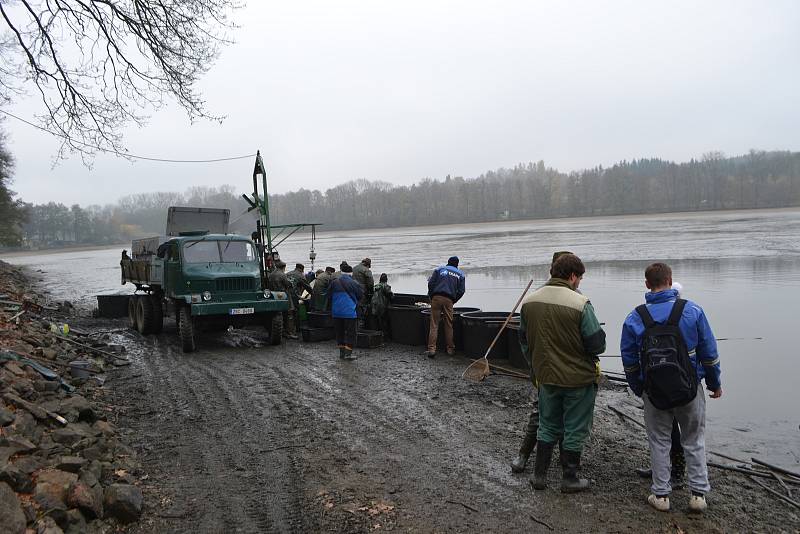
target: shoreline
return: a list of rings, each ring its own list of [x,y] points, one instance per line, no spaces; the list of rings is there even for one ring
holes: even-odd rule
[[[121,251],[124,248],[130,248],[130,243],[121,243],[123,244],[101,245],[88,245],[80,246],[45,249],[30,250],[7,252],[0,252],[0,261],[9,258],[14,258],[31,256],[33,257],[47,255],[63,254],[77,252],[85,252],[110,249],[120,248]]]

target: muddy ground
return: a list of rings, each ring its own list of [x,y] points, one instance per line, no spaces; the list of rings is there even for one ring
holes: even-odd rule
[[[417,348],[391,344],[361,352],[357,362],[339,361],[333,342],[305,343],[293,340],[280,347],[267,346],[265,337],[258,331],[205,336],[199,353],[183,354],[177,343],[174,324],[169,320],[162,335],[144,337],[127,331],[118,334],[134,364],[119,371],[107,385],[117,405],[116,425],[138,454],[146,508],[142,521],[127,528],[128,533],[179,532],[366,532],[371,531],[458,532],[799,532],[800,515],[739,474],[711,469],[713,493],[709,495],[709,512],[700,517],[687,514],[688,490],[675,491],[671,513],[654,512],[645,504],[649,483],[636,477],[633,470],[648,463],[643,431],[607,409],[612,404],[641,419],[636,400],[609,382],[600,389],[592,437],[583,457],[584,474],[594,481],[590,494],[563,496],[557,489],[560,476],[554,457],[549,490],[535,493],[528,485],[528,474],[512,475],[508,463],[515,455],[530,407],[529,386],[525,381],[494,375],[478,385],[462,380],[465,358],[441,356],[429,361]],[[114,325],[107,321],[93,322],[96,329]]]

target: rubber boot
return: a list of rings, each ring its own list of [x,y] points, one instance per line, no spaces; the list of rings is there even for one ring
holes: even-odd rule
[[[344,346],[339,346],[339,358],[341,359],[345,359],[346,355],[346,350]]]
[[[566,464],[566,459],[565,452],[563,446],[563,435],[559,440],[558,444],[559,454],[559,458],[563,470]],[[579,455],[577,469],[579,472],[582,468],[580,464],[580,457]]]
[[[553,443],[538,440],[536,444],[536,455],[534,469],[534,474],[530,481],[531,484],[535,490],[542,490],[547,488],[547,473],[550,465],[552,453],[554,447]]]
[[[511,469],[513,473],[521,473],[524,471],[531,454],[536,445],[536,439],[538,430],[538,426],[526,425],[526,432],[521,445],[518,456],[511,463]]]
[[[575,493],[585,491],[590,488],[590,482],[586,479],[579,479],[577,476],[577,471],[580,464],[580,452],[574,451],[564,450],[563,453],[564,460],[562,462],[562,476],[561,491],[564,493]]]

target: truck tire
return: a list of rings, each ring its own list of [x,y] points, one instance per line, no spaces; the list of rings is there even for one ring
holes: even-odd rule
[[[159,295],[151,294],[150,299],[153,310],[153,321],[152,334],[158,334],[162,331],[163,327],[163,322],[164,318],[163,311],[162,300]]]
[[[282,343],[283,335],[283,318],[282,313],[278,312],[273,314],[272,318],[269,325],[269,339],[271,345],[279,345]]]
[[[128,300],[128,312],[129,326],[133,329],[138,330],[137,323],[136,305],[137,297],[136,295],[131,295]]]
[[[184,307],[179,310],[179,333],[183,352],[186,353],[192,352],[196,350],[196,336],[194,320],[191,315],[189,308]]]
[[[137,297],[136,307],[137,323],[137,330],[143,335],[147,335],[153,332],[154,312],[152,302],[149,295],[141,295]]]

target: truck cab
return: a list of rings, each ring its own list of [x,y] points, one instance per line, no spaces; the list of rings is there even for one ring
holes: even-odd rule
[[[132,326],[144,334],[161,332],[164,316],[175,316],[184,352],[196,350],[198,333],[254,324],[260,324],[269,330],[271,344],[281,344],[283,326],[281,313],[289,309],[288,295],[282,292],[271,292],[262,286],[261,265],[255,245],[249,238],[225,233],[210,233],[204,230],[193,230],[162,238],[150,238],[134,241],[132,248],[134,255],[130,258],[124,250],[121,263],[123,284],[132,282],[142,294],[134,294],[129,301],[129,314]]]

